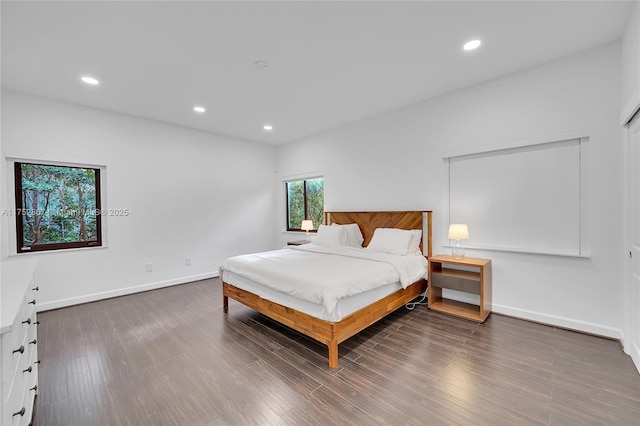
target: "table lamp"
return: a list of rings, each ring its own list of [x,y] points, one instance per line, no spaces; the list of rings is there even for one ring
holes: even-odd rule
[[[452,248],[452,254],[455,259],[463,259],[465,254],[464,248],[459,241],[461,240],[469,239],[469,233],[468,228],[466,224],[451,224],[449,227],[448,238],[451,240],[456,240],[455,244]]]
[[[313,230],[313,224],[312,220],[303,220],[301,224],[301,230],[307,231],[306,232],[306,237],[308,240],[309,236],[309,231],[312,230]]]

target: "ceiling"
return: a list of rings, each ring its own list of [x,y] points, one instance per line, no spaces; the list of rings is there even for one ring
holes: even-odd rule
[[[203,1],[57,2],[1,1],[1,81],[3,87],[83,105],[138,116],[243,139],[275,144],[289,142],[613,41],[621,38],[634,2],[602,1],[468,1],[385,1],[289,1],[225,2]],[[464,42],[478,38],[484,43],[478,49],[468,52],[461,50]],[[81,82],[81,75],[92,75],[102,83],[92,87]],[[195,104],[206,108],[206,113],[194,113]],[[266,61],[266,68],[256,67],[255,61]],[[262,128],[267,123],[274,127],[269,133]]]

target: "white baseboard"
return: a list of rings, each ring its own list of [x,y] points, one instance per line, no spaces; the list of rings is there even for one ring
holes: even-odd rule
[[[552,326],[555,326],[587,333],[615,339],[622,340],[623,335],[621,330],[609,327],[605,327],[598,324],[553,315],[545,314],[535,311],[526,310],[502,305],[492,304],[492,311],[496,313],[536,322]],[[478,296],[474,296],[467,293],[456,292],[448,290],[447,297],[464,302],[472,304],[478,304]]]
[[[623,346],[625,349],[625,353],[627,353],[632,359],[638,372],[639,374],[640,372],[640,346],[637,344],[629,345],[630,347],[629,348],[626,344],[625,346],[623,341]]]
[[[569,329],[615,339],[622,340],[623,335],[621,330],[616,328],[608,327],[593,323],[552,315],[545,314],[537,312],[493,304],[492,309],[493,312],[545,324]]]
[[[85,295],[66,299],[56,300],[51,302],[39,303],[36,310],[39,312],[62,308],[75,305],[131,294],[152,290],[175,285],[217,277],[219,276],[219,271],[188,276],[130,287],[109,291]]]

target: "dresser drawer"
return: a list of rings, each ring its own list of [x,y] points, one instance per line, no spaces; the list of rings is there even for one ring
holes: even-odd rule
[[[18,349],[22,343],[29,324],[23,324],[22,322],[30,318],[27,312],[26,305],[23,303],[18,310],[16,317],[11,327],[11,331],[2,335],[3,341],[3,346],[2,347],[4,352],[3,356],[7,354],[11,354],[13,350]],[[29,320],[33,323],[33,318]]]
[[[6,379],[5,383],[6,399],[9,400],[12,394],[16,393],[16,389],[18,389],[20,394],[25,383],[23,370],[28,369],[31,352],[27,338],[27,334],[24,334],[24,340],[21,345],[25,348],[23,353],[16,352],[10,355],[12,355],[9,359],[11,364],[6,372],[7,374],[2,376]],[[17,400],[21,400],[21,396],[20,398]]]
[[[9,338],[7,339],[12,341],[12,345],[8,347],[3,355],[2,366],[3,370],[2,374],[3,382],[3,386],[5,394],[5,400],[8,396],[7,393],[11,392],[13,387],[16,385],[15,380],[21,368],[24,369],[28,363],[30,350],[28,340],[28,335],[20,329],[17,329],[15,334],[13,331],[10,335],[4,335]],[[22,338],[18,341],[11,334],[12,334]]]
[[[19,426],[26,425],[30,425],[33,412],[35,396],[37,392],[37,382],[38,368],[36,351],[32,350],[30,354],[28,365],[33,369],[29,372],[24,373],[23,377],[24,383],[21,403],[18,408],[14,413],[20,411],[20,413],[24,406],[25,411],[24,415],[15,416],[14,424]]]
[[[10,416],[11,425],[16,425],[20,423],[20,418],[26,416],[27,412],[26,406],[23,414],[17,414],[22,413],[25,385],[26,382],[22,381],[22,377],[16,377],[16,381],[14,383],[19,386],[13,386],[12,391],[7,395],[8,399],[5,401],[6,405],[5,405],[8,416]]]
[[[23,399],[24,399],[24,392],[28,378],[27,373],[23,373],[23,370],[27,368],[29,364],[29,354],[26,352],[20,356],[18,367],[15,374],[11,380],[10,385],[7,389],[6,400],[6,409],[8,414],[11,415],[12,424],[18,424],[19,418],[25,415],[19,415],[13,416],[14,413],[21,412]]]

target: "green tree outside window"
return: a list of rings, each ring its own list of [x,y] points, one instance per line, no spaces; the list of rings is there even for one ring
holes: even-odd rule
[[[15,162],[16,196],[16,221],[18,252],[75,248],[101,245],[100,176],[100,169],[24,163]]]
[[[287,206],[287,230],[301,230],[301,226],[302,220],[308,219],[313,221],[315,230],[323,222],[324,204],[324,178],[313,178],[286,182]]]

